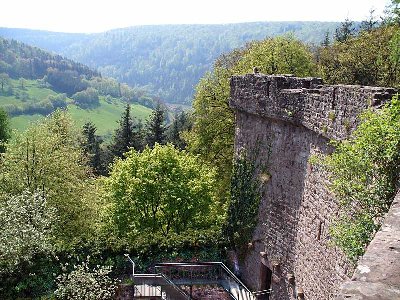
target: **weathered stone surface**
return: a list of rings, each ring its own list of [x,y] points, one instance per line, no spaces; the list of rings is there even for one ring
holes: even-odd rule
[[[338,300],[345,299],[351,300],[356,299],[370,300],[375,299],[396,300],[400,299],[400,194],[399,192],[392,204],[392,206],[386,217],[381,229],[375,236],[373,240],[368,247],[366,253],[359,262],[351,281],[347,282],[342,286]]]
[[[296,299],[296,293],[303,289],[305,299],[335,299],[340,285],[350,276],[353,271],[345,257],[330,241],[328,229],[338,211],[337,201],[326,188],[326,174],[308,162],[311,155],[318,153],[330,153],[329,139],[342,139],[348,136],[359,122],[358,115],[369,106],[379,106],[394,94],[394,89],[354,86],[324,86],[319,78],[300,78],[284,76],[267,76],[260,74],[250,74],[243,76],[236,76],[231,79],[231,95],[230,104],[236,115],[235,151],[257,152],[258,172],[263,181],[261,202],[258,216],[259,220],[251,245],[241,265],[241,274],[244,281],[255,291],[266,285],[260,281],[260,272],[263,264],[273,271],[271,286],[273,290],[270,300],[281,299]]]
[[[395,93],[395,89],[389,88],[356,86],[352,85],[322,85],[322,80],[318,78],[303,78],[280,76],[270,76],[249,74],[244,76],[234,76],[231,80],[231,107],[238,111],[242,111],[270,119],[277,119],[297,125],[301,125],[328,138],[340,139],[346,138],[358,123],[358,116],[364,109],[370,106],[379,107]]]

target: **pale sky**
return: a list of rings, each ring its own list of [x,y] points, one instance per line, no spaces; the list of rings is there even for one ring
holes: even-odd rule
[[[111,29],[139,25],[164,24],[212,24],[266,21],[343,21],[346,17],[358,21],[365,19],[369,14],[371,8],[375,9],[377,16],[381,15],[384,8],[390,0],[250,0],[138,0],[7,0],[0,5],[0,27],[30,28],[64,32],[99,32]]]

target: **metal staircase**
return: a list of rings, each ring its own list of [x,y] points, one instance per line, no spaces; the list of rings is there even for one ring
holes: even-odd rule
[[[134,276],[135,288],[135,299],[162,299],[187,300],[192,299],[191,290],[191,286],[220,286],[228,293],[231,299],[236,300],[252,300],[261,299],[260,296],[264,299],[268,299],[269,290],[265,291],[251,292],[225,265],[221,262],[201,262],[199,263],[160,263],[155,266],[156,274],[137,274]],[[190,292],[187,291],[186,287],[190,287]]]

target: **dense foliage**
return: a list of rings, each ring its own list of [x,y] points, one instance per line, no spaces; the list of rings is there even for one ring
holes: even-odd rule
[[[72,96],[72,98],[75,102],[75,104],[82,108],[91,108],[95,107],[99,105],[99,94],[97,90],[91,87],[76,93]]]
[[[383,217],[389,207],[398,187],[400,171],[400,102],[397,96],[392,101],[379,111],[371,110],[366,111],[361,117],[361,123],[348,140],[340,142],[334,142],[335,152],[319,161],[328,172],[331,184],[330,188],[340,201],[341,215],[331,229],[331,234],[334,241],[347,255],[350,259],[355,260],[362,254],[376,231],[380,226]]]
[[[112,77],[136,87],[146,87],[151,94],[155,94],[169,103],[182,103],[191,104],[193,95],[193,88],[204,74],[212,68],[213,61],[223,53],[231,51],[235,48],[244,46],[246,43],[291,32],[302,41],[317,44],[322,41],[327,30],[333,33],[338,24],[334,22],[257,22],[253,23],[214,25],[176,25],[142,26],[119,29],[97,34],[86,35],[29,31],[8,29],[0,29],[0,35],[20,40],[33,45],[62,54],[100,70],[102,74]]]
[[[51,239],[52,229],[57,220],[57,211],[48,205],[46,199],[38,192],[32,193],[28,191],[24,191],[21,195],[15,196],[3,196],[0,200],[0,225],[2,229],[0,232],[0,273],[4,273],[12,271],[19,264],[23,262],[28,262],[32,257],[38,253],[50,253],[52,249]]]
[[[336,42],[329,46],[321,48],[318,53],[320,70],[322,77],[327,83],[336,84],[340,83],[349,84],[355,84],[377,86],[391,86],[395,87],[400,85],[400,50],[399,46],[400,38],[399,26],[383,26],[369,31],[363,31],[356,36],[352,36],[341,42]]]
[[[72,244],[79,241],[84,233],[88,232],[90,221],[87,217],[92,209],[85,196],[85,192],[90,184],[89,171],[78,140],[79,134],[72,126],[70,118],[61,112],[57,112],[50,117],[31,127],[25,132],[16,134],[7,145],[7,150],[1,160],[0,167],[0,193],[6,197],[18,196],[27,191],[34,193],[38,191],[46,198],[48,206],[56,209],[59,220],[55,225],[54,243],[61,247]]]
[[[67,266],[63,266],[64,273],[57,277],[57,288],[54,293],[57,299],[64,300],[113,300],[115,295],[118,281],[110,277],[111,270],[111,266],[97,266],[93,268],[90,266],[88,261],[84,261],[79,264],[75,265],[72,271],[68,272]]]
[[[257,218],[259,207],[260,198],[259,187],[260,184],[256,176],[255,169],[256,165],[243,151],[235,160],[233,164],[230,192],[231,198],[227,214],[227,219],[224,228],[224,234],[232,248],[241,250],[252,238],[253,232],[257,224]]]
[[[218,224],[219,217],[216,210],[214,183],[216,175],[212,169],[204,165],[194,156],[184,151],[177,150],[170,144],[163,146],[156,144],[153,149],[147,147],[140,153],[134,150],[126,153],[126,159],[116,161],[109,177],[106,181],[106,185],[111,205],[109,209],[109,215],[112,220],[113,228],[118,239],[124,240],[129,244],[139,237],[144,235],[150,237],[158,235],[182,234],[189,229],[204,228]]]
[[[261,72],[266,74],[281,73],[291,73],[301,76],[310,76],[315,74],[316,67],[311,52],[303,43],[291,36],[270,38],[263,41],[250,43],[246,48],[233,51],[229,54],[221,56],[216,62],[213,72],[206,75],[197,86],[193,106],[194,123],[192,131],[187,134],[186,138],[190,151],[200,154],[202,158],[216,166],[218,174],[220,187],[220,195],[222,199],[227,196],[229,189],[233,156],[234,126],[234,116],[228,102],[230,93],[229,81],[231,76],[252,72],[253,67],[257,66]]]

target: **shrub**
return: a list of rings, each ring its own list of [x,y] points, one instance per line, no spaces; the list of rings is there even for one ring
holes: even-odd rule
[[[73,265],[73,270],[69,272],[67,271],[68,265],[63,266],[64,273],[57,277],[56,281],[57,283],[57,288],[54,293],[57,299],[74,300],[104,300],[113,299],[117,286],[117,281],[113,279],[109,276],[112,270],[109,266],[98,266],[91,268],[89,265],[89,258],[87,260],[77,265]]]
[[[381,110],[377,111],[370,109],[361,115],[361,123],[348,140],[333,143],[336,149],[333,154],[322,158],[319,162],[328,172],[330,180],[330,187],[340,202],[341,212],[340,216],[330,230],[334,242],[345,252],[348,257],[354,261],[362,254],[380,225],[384,216],[388,210],[398,187],[399,182],[400,160],[400,102],[397,95],[392,101],[384,106]]]

